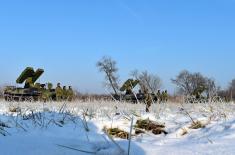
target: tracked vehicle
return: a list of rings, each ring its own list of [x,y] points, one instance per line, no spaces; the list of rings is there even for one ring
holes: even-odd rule
[[[17,79],[16,82],[18,84],[23,84],[24,82],[24,87],[6,86],[4,90],[4,97],[6,101],[36,101],[46,99],[46,97],[51,99],[55,100],[56,97],[54,89],[46,89],[45,87],[46,85],[45,84],[35,83],[44,72],[44,70],[42,69],[37,69],[35,72],[34,69],[31,67],[27,67],[21,74]]]
[[[143,92],[139,91],[138,93],[134,93],[133,90],[139,83],[139,81],[137,80],[132,79],[128,79],[123,85],[120,89],[121,92],[124,92],[119,95],[116,95],[114,96],[116,100],[130,102],[134,103],[143,102],[145,101],[145,96]],[[155,94],[151,93],[152,98],[153,102],[157,101],[158,100]]]

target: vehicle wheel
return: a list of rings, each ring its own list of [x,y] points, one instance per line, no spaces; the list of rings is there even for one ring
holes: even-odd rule
[[[34,100],[34,98],[32,97],[26,97],[25,100],[27,102],[33,102]]]

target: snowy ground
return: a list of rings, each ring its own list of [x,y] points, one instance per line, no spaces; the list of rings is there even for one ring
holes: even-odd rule
[[[128,141],[115,138],[113,142],[103,131],[103,127],[117,127],[128,132],[130,131],[131,119],[133,116],[135,125],[137,119],[150,119],[165,124],[166,130],[169,134],[154,135],[150,132],[137,136],[133,135],[130,150],[130,155],[138,155],[173,154],[186,155],[195,154],[235,154],[235,103],[187,104],[179,104],[169,103],[160,105],[156,104],[151,107],[151,113],[144,113],[145,106],[141,104],[133,105],[133,104],[109,102],[90,102],[84,103],[80,102],[66,103],[8,103],[4,101],[0,101],[0,149],[1,154],[8,155],[78,155],[98,154],[103,155],[118,155],[127,154],[128,150]],[[191,116],[194,121],[200,121],[207,127],[198,129],[188,129],[192,123]]]

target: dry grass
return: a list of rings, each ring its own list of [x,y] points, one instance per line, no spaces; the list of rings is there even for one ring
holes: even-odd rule
[[[157,122],[152,121],[148,119],[144,120],[137,120],[135,127],[137,131],[136,133],[141,133],[145,131],[143,130],[147,131],[151,131],[151,132],[156,135],[164,133],[165,134],[166,134],[168,133],[164,130],[165,126],[165,125],[157,123]]]
[[[204,128],[207,126],[200,121],[195,121],[197,122],[193,122],[189,128],[192,129],[197,129]]]
[[[182,130],[181,136],[183,136],[187,134],[188,134],[188,130],[185,128],[180,129]]]
[[[105,133],[107,133],[112,136],[118,138],[124,139],[128,139],[129,137],[129,133],[124,131],[125,130],[122,130],[118,128],[107,128],[105,126],[103,130],[107,132]]]

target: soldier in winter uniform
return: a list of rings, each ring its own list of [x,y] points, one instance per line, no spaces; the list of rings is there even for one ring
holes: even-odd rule
[[[74,93],[71,86],[69,86],[69,88],[67,92],[68,101],[72,101],[74,97]]]
[[[60,83],[58,83],[55,91],[56,93],[56,99],[57,101],[61,101],[63,96],[63,91],[60,85]]]

